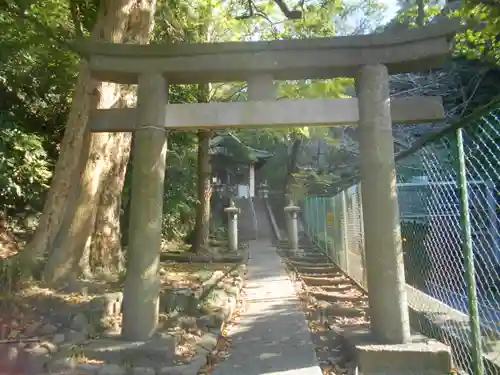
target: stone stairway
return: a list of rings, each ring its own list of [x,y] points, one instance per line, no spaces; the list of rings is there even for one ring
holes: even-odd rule
[[[273,240],[274,237],[268,214],[265,200],[262,198],[254,198],[254,205],[256,214],[257,222],[257,235],[259,240]]]
[[[274,236],[272,230],[269,220],[266,204],[263,198],[255,197],[251,199],[245,198],[238,198],[234,200],[236,206],[240,209],[240,213],[238,217],[238,227],[239,241],[246,242],[251,240],[262,239],[272,240]]]
[[[247,242],[251,240],[256,240],[257,236],[255,225],[255,219],[254,212],[252,206],[252,201],[248,198],[234,198],[235,206],[239,208],[240,212],[238,216],[238,234],[240,242]]]

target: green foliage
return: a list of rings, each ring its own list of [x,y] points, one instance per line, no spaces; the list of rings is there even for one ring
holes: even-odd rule
[[[6,12],[0,12],[0,32],[2,36],[2,45],[0,49],[0,83],[18,99],[18,104],[8,109],[11,113],[21,119],[27,116],[37,119],[31,123],[22,123],[24,127],[36,132],[50,134],[60,137],[74,82],[76,77],[78,58],[55,40],[49,37],[44,30],[64,30],[69,23],[69,13],[65,1],[50,0],[34,2],[30,5],[29,11],[23,12],[19,9],[14,7],[9,7]],[[46,130],[40,127],[40,121],[51,128]],[[21,17],[18,12],[26,16]],[[63,37],[68,33],[64,32]]]
[[[1,4],[0,21],[0,32],[2,36],[0,53],[0,209],[9,211],[22,210],[27,205],[41,210],[43,195],[48,187],[53,165],[57,156],[57,144],[61,137],[67,111],[70,104],[70,96],[76,75],[78,59],[55,39],[59,36],[66,37],[69,33],[70,18],[67,2],[58,0],[27,2],[20,1]]]
[[[319,37],[330,37],[335,35],[335,24],[332,18],[343,10],[343,1],[339,0],[331,0],[329,1],[324,1],[321,7],[314,2],[309,2],[304,8],[304,16],[302,19],[295,21],[290,20],[285,22],[281,32],[276,36],[279,38],[287,39]]]
[[[464,1],[464,6],[459,10],[453,13],[452,16],[461,17],[467,25],[465,32],[457,36],[456,54],[464,56],[469,59],[478,60],[500,64],[500,3],[493,1],[490,2],[477,0]]]
[[[177,238],[184,237],[194,226],[195,210],[197,202],[196,193],[197,167],[197,159],[196,146],[197,138],[195,134],[180,132],[178,133],[172,133],[169,137],[169,150],[167,158],[167,166],[164,207],[164,234],[166,238]]]
[[[51,175],[51,166],[48,160],[47,152],[44,148],[43,139],[39,136],[27,133],[15,127],[7,127],[0,130],[0,208],[4,211],[23,207],[27,204],[34,207],[41,208],[40,197],[46,191]]]
[[[468,0],[470,1],[462,1],[462,6],[458,9],[449,12],[445,11],[447,17],[461,19],[464,26],[464,31],[456,35],[455,40],[454,56],[465,58],[469,60],[479,60],[485,63],[489,63],[500,64],[500,7],[498,3],[494,1]],[[417,27],[417,18],[418,12],[416,4],[397,15],[395,22],[400,24],[404,24],[408,27]],[[427,23],[439,17],[444,17],[442,8],[439,4],[425,7],[425,14],[424,23]]]
[[[400,24],[405,24],[409,27],[418,27],[417,22],[418,12],[418,8],[416,4],[409,8],[404,12],[400,12],[396,17],[396,22]],[[440,15],[442,7],[441,5],[432,5],[426,7],[425,10],[424,24],[425,24],[433,20],[435,17]]]

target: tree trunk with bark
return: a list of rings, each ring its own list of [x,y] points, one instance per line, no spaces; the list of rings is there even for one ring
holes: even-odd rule
[[[73,95],[72,104],[60,149],[60,156],[56,164],[50,190],[47,195],[42,215],[38,226],[30,242],[21,254],[21,260],[31,265],[42,257],[52,249],[55,238],[61,226],[74,186],[74,180],[82,160],[74,155],[81,155],[84,151],[84,142],[89,111],[97,106],[100,101],[100,95],[101,89],[100,85],[91,79],[87,65],[84,60],[80,65],[79,76]]]
[[[110,161],[111,164],[109,172],[101,185],[101,190],[97,207],[94,232],[89,243],[89,252],[90,256],[88,265],[92,271],[102,270],[108,273],[115,274],[123,271],[124,265],[124,256],[121,246],[121,234],[120,221],[122,204],[121,193],[123,189],[126,171],[130,153],[131,133],[116,133],[113,142],[114,156]]]
[[[46,281],[54,282],[76,276],[82,269],[88,273],[87,260],[93,259],[93,263],[109,264],[110,259],[118,260],[119,242],[119,220],[120,198],[125,170],[130,152],[130,135],[106,133],[98,134],[90,134],[88,128],[88,114],[91,109],[113,107],[123,96],[124,92],[120,86],[112,83],[103,83],[92,80],[86,63],[82,62],[78,81],[73,98],[73,103],[62,143],[61,152],[41,221],[26,253],[39,256],[49,252],[49,259],[46,265],[44,275]],[[154,12],[156,8],[156,0],[107,0],[101,2],[96,24],[92,33],[94,39],[112,42],[148,42],[152,31]],[[92,251],[105,244],[113,244],[109,247],[100,247],[100,253],[91,256]],[[89,238],[96,231],[96,236]]]
[[[101,186],[93,233],[89,242],[90,248],[89,268],[93,271],[103,270],[107,273],[115,274],[124,270],[125,262],[125,254],[121,247],[122,241],[122,234],[120,222],[122,207],[122,195],[127,168],[130,157],[132,138],[132,133],[115,133],[110,135],[110,169]],[[128,13],[127,30],[124,39],[124,43],[148,44],[152,36],[154,25],[154,18],[157,2],[156,0],[136,0],[131,3],[130,13]],[[120,107],[124,108],[134,106],[137,99],[135,89],[122,86]]]
[[[422,27],[424,26],[425,20],[425,1],[423,0],[417,0],[417,18],[416,20],[417,26]]]
[[[293,174],[297,172],[297,166],[298,158],[302,142],[301,138],[297,137],[297,135],[293,135],[293,142],[290,154],[288,159],[287,166],[287,174],[285,180],[285,184],[284,188],[285,196],[291,193],[291,186],[294,182],[294,178]]]
[[[201,130],[197,133],[198,137],[198,151],[197,155],[198,167],[198,175],[197,190],[198,204],[196,212],[195,231],[195,239],[193,249],[196,253],[208,248],[210,229],[211,199],[212,193],[210,155],[209,154],[210,142],[212,135],[212,131]],[[198,102],[203,103],[208,102],[209,96],[209,84],[199,85],[198,92]]]
[[[195,232],[196,234],[194,248],[196,252],[202,251],[208,248],[208,244],[210,231],[210,219],[211,207],[210,205],[212,193],[210,160],[209,151],[211,136],[211,131],[198,131],[198,184],[197,186],[198,204],[196,212],[196,221]]]

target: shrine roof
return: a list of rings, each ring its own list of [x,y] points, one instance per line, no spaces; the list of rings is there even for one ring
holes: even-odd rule
[[[274,153],[264,150],[253,148],[245,144],[235,135],[231,132],[226,132],[218,135],[213,138],[210,143],[210,150],[209,152],[211,156],[220,156],[230,158],[235,162],[240,163],[248,163],[252,162],[256,163],[263,162],[274,156]]]

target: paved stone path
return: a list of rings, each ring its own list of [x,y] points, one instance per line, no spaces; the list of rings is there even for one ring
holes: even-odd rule
[[[292,283],[288,277],[280,257],[267,240],[251,241],[249,251],[250,255],[246,287],[247,299],[246,308],[238,324],[229,332],[232,339],[231,356],[226,361],[219,363],[212,375],[322,375],[315,353],[306,321]]]

